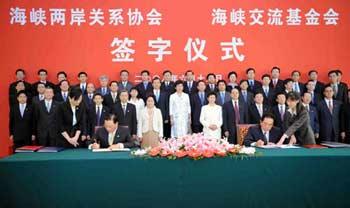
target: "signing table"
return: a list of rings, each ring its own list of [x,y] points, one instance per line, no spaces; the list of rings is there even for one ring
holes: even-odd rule
[[[162,158],[140,158],[133,156],[128,152],[94,153],[86,149],[68,150],[56,153],[18,153],[0,160],[0,207],[102,207],[217,207],[320,207],[350,207],[350,149],[301,149],[274,149],[268,150],[258,149],[259,155],[250,157],[220,158],[205,159],[195,161],[189,158],[174,160],[170,160]]]

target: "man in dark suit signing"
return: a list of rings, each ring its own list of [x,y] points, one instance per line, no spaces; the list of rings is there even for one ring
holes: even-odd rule
[[[274,117],[272,114],[268,113],[263,115],[259,125],[254,126],[250,127],[246,136],[244,140],[244,145],[247,146],[253,146],[260,147],[265,145],[269,145],[277,143],[282,134],[282,133],[279,128],[273,126],[274,124]]]
[[[89,149],[95,149],[104,148],[117,149],[130,148],[134,147],[134,143],[128,130],[129,129],[118,127],[118,117],[114,114],[110,114],[105,117],[104,122],[104,127],[97,130],[96,134],[95,134],[93,139],[93,143],[89,145]]]

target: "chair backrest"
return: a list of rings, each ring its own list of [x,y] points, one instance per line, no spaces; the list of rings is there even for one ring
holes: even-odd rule
[[[243,145],[243,143],[244,139],[248,132],[248,130],[251,126],[255,126],[255,124],[238,124],[237,126],[236,124],[237,134],[237,144],[242,145]]]

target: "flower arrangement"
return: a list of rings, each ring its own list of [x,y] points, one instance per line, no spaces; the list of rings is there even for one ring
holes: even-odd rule
[[[134,151],[132,154],[136,156],[164,157],[170,159],[174,159],[187,157],[196,160],[206,158],[221,157],[239,155],[255,155],[255,148],[251,147],[244,147],[239,145],[235,145],[231,144],[225,139],[208,138],[201,134],[192,134],[194,135],[189,135],[179,138],[173,138],[166,140],[162,139],[159,146],[147,149],[142,149]]]

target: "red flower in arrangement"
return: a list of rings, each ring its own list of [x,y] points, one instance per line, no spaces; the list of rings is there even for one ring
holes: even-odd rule
[[[179,150],[175,152],[175,156],[179,158],[185,157],[187,154],[187,152],[183,150]]]
[[[161,148],[159,147],[155,147],[153,148],[149,151],[149,155],[153,157],[157,156],[160,152]]]
[[[189,157],[196,158],[200,157],[201,156],[201,152],[197,151],[199,150],[195,150],[191,149],[193,150],[188,151],[188,153],[187,153]]]
[[[214,156],[214,152],[210,150],[205,150],[202,154],[204,157],[209,158],[213,157]]]
[[[171,153],[168,151],[163,149],[163,150],[160,151],[160,156],[165,157],[169,156]]]
[[[224,150],[217,150],[216,149],[215,154],[222,157],[226,156],[226,151]]]

